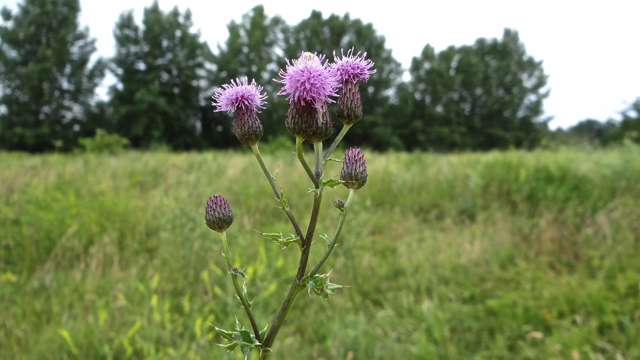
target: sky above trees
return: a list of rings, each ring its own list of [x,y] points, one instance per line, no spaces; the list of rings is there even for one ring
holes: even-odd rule
[[[472,44],[479,37],[501,37],[505,27],[517,29],[528,54],[543,62],[545,73],[549,75],[550,96],[544,102],[545,114],[555,118],[550,124],[552,128],[569,126],[587,118],[605,119],[616,116],[640,95],[640,68],[637,64],[640,54],[637,42],[640,27],[635,16],[640,10],[640,2],[615,0],[604,2],[551,1],[521,2],[491,0],[482,2],[472,1],[425,2],[416,7],[416,2],[400,1],[385,4],[382,9],[370,1],[327,1],[306,3],[298,1],[245,1],[159,0],[160,7],[167,11],[177,4],[182,12],[188,7],[193,11],[194,28],[201,31],[203,40],[207,41],[214,52],[228,37],[227,25],[232,18],[239,22],[242,15],[259,3],[264,4],[267,16],[281,15],[286,22],[293,25],[308,17],[312,9],[321,10],[326,17],[331,13],[342,15],[348,11],[352,18],[360,18],[366,23],[371,22],[379,33],[387,38],[386,46],[392,49],[394,56],[407,71],[413,57],[419,56],[427,42],[439,51],[450,45]],[[151,4],[152,0],[113,0],[107,1],[81,0],[83,25],[89,25],[91,37],[97,37],[98,54],[105,57],[113,57],[115,44],[112,32],[120,12],[132,9],[137,22],[141,22],[144,7]],[[5,5],[15,8],[15,0],[0,0],[0,6]]]

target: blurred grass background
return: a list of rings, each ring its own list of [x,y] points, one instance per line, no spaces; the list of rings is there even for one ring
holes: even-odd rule
[[[640,359],[640,148],[631,145],[604,150],[519,151],[451,154],[366,153],[370,181],[356,195],[338,246],[325,266],[333,282],[349,286],[327,302],[318,297],[299,296],[276,342],[272,359]],[[294,246],[284,250],[252,230],[292,232],[252,154],[232,152],[183,153],[129,151],[117,155],[0,153],[0,359],[239,359],[240,352],[229,354],[215,344],[223,341],[208,323],[231,329],[236,315],[249,328],[224,269],[219,236],[204,225],[204,205],[209,195],[223,194],[235,213],[235,222],[227,232],[234,263],[246,268],[250,296],[256,296],[253,309],[260,327],[273,320],[294,275],[299,254]],[[292,153],[264,154],[271,171],[279,166],[277,183],[284,187],[298,221],[306,225],[312,200],[305,175]],[[339,215],[329,202],[347,195],[347,189],[326,189],[318,231],[332,235]],[[318,260],[326,247],[322,239],[314,244],[310,264]],[[337,177],[340,165],[333,163],[327,173]]]

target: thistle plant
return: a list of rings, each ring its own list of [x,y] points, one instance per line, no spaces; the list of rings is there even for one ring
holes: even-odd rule
[[[218,332],[227,342],[223,345],[229,352],[239,347],[246,360],[253,349],[257,350],[261,360],[267,359],[285,319],[298,294],[305,290],[328,300],[342,286],[329,282],[329,274],[320,272],[339,239],[349,206],[353,199],[355,192],[366,184],[368,176],[363,153],[359,148],[350,148],[344,155],[339,180],[324,176],[328,160],[341,161],[329,158],[347,132],[362,116],[359,82],[368,80],[375,70],[370,70],[374,63],[365,59],[366,53],[353,55],[352,49],[340,58],[334,55],[335,62],[330,64],[323,56],[304,51],[299,59],[286,60],[286,68],[279,72],[280,80],[273,79],[283,85],[277,95],[287,95],[290,105],[285,118],[285,127],[296,139],[296,154],[313,187],[310,192],[313,198],[307,230],[303,232],[291,209],[282,189],[276,185],[276,174],[270,174],[257,146],[263,132],[263,127],[257,115],[266,103],[266,95],[262,92],[263,88],[253,80],[250,84],[246,78],[232,80],[214,93],[212,105],[216,107],[215,111],[227,111],[234,114],[234,132],[239,141],[250,146],[274,193],[276,200],[289,220],[295,234],[287,237],[280,233],[261,233],[266,237],[285,247],[295,243],[300,250],[299,264],[291,286],[275,318],[261,330],[251,310],[244,273],[232,264],[226,234],[233,221],[233,214],[226,200],[220,195],[210,197],[206,205],[205,218],[207,226],[220,234],[223,255],[240,303],[250,321],[251,329],[245,329],[236,318],[236,329],[229,331],[215,327]],[[328,244],[323,255],[309,271],[309,255],[316,231],[323,196],[326,190],[344,185],[350,191],[346,200],[339,199],[332,202],[339,213],[339,220],[333,236],[320,235]],[[345,126],[327,150],[323,152],[323,142],[333,133],[333,125],[327,104],[335,102],[335,98],[338,117]],[[313,171],[306,160],[302,145],[303,141],[313,144],[314,152]]]

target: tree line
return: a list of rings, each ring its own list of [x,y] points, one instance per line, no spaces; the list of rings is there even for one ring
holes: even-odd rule
[[[268,96],[268,107],[259,114],[265,129],[265,141],[276,139],[287,132],[282,124],[288,105],[284,98],[276,95],[280,85],[272,80],[285,65],[285,58],[297,58],[303,50],[325,54],[332,61],[334,50],[355,48],[374,61],[377,71],[362,88],[363,124],[351,130],[345,144],[358,143],[379,150],[481,150],[512,147],[534,148],[548,132],[542,103],[549,93],[546,89],[547,77],[540,62],[527,53],[515,30],[505,29],[501,39],[477,39],[473,45],[451,46],[439,52],[427,43],[420,55],[413,58],[409,69],[410,79],[403,82],[403,70],[371,23],[333,14],[325,17],[318,10],[296,25],[289,25],[279,16],[268,16],[261,5],[244,14],[240,22],[232,21],[227,25],[229,36],[214,52],[193,28],[190,10],[163,12],[156,1],[144,10],[142,24],[137,24],[131,11],[122,12],[113,31],[117,50],[112,58],[90,61],[97,47],[87,28],[79,27],[79,0],[23,0],[15,13],[6,8],[1,9],[0,44],[0,148],[36,152],[54,150],[70,150],[78,146],[79,139],[92,136],[100,129],[121,135],[134,147],[147,149],[165,145],[177,150],[236,147],[240,145],[232,134],[232,118],[228,114],[212,112],[211,97],[215,88],[231,79],[246,76],[264,86]],[[108,72],[115,77],[116,83],[110,87],[107,100],[96,100],[95,90]]]

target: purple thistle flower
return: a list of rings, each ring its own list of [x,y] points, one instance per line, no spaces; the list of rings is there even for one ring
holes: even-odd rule
[[[221,233],[232,225],[234,218],[233,214],[226,200],[220,195],[214,195],[208,199],[206,206],[205,218],[207,226],[213,230]]]
[[[216,111],[228,111],[234,113],[234,132],[239,141],[248,145],[254,145],[259,141],[263,134],[263,128],[260,121],[257,117],[258,108],[264,109],[263,105],[268,95],[260,93],[264,88],[256,84],[255,79],[249,84],[246,76],[241,79],[231,80],[231,84],[225,84],[214,93],[212,105],[216,106]]]
[[[325,60],[325,56],[303,52],[301,58],[292,60],[286,59],[286,71],[280,70],[279,75],[283,80],[273,80],[283,84],[282,89],[276,94],[281,95],[288,95],[287,99],[290,103],[299,102],[303,105],[307,102],[318,108],[322,107],[322,102],[335,102],[328,97],[331,96],[337,96],[336,89],[339,85],[338,81]]]
[[[368,82],[370,75],[376,72],[376,70],[369,70],[375,64],[370,60],[365,60],[366,52],[360,56],[361,52],[359,52],[353,56],[354,48],[348,50],[346,57],[341,49],[342,60],[336,56],[335,50],[333,54],[335,62],[331,67],[331,68],[335,75],[341,83],[348,82],[356,83],[360,81]]]
[[[339,59],[334,52],[335,63],[331,65],[331,70],[341,83],[342,87],[342,92],[336,106],[336,113],[338,118],[346,125],[352,125],[361,119],[363,113],[359,85],[360,81],[368,81],[370,75],[377,71],[369,69],[375,64],[370,60],[365,60],[366,52],[360,56],[360,52],[353,56],[353,48],[347,51],[347,56],[345,56],[343,50],[341,51],[342,59]]]
[[[361,188],[366,184],[368,176],[365,161],[361,149],[357,148],[350,148],[345,153],[342,169],[340,175],[340,180],[344,181],[344,184],[347,188],[356,190]]]
[[[266,94],[261,94],[263,87],[256,84],[255,80],[252,80],[251,84],[248,84],[248,77],[244,77],[240,79],[231,80],[231,84],[225,84],[220,88],[216,90],[213,99],[212,105],[216,107],[216,112],[223,111],[235,112],[237,108],[252,109],[256,112],[260,112],[258,108],[264,109],[263,105],[267,96]]]

